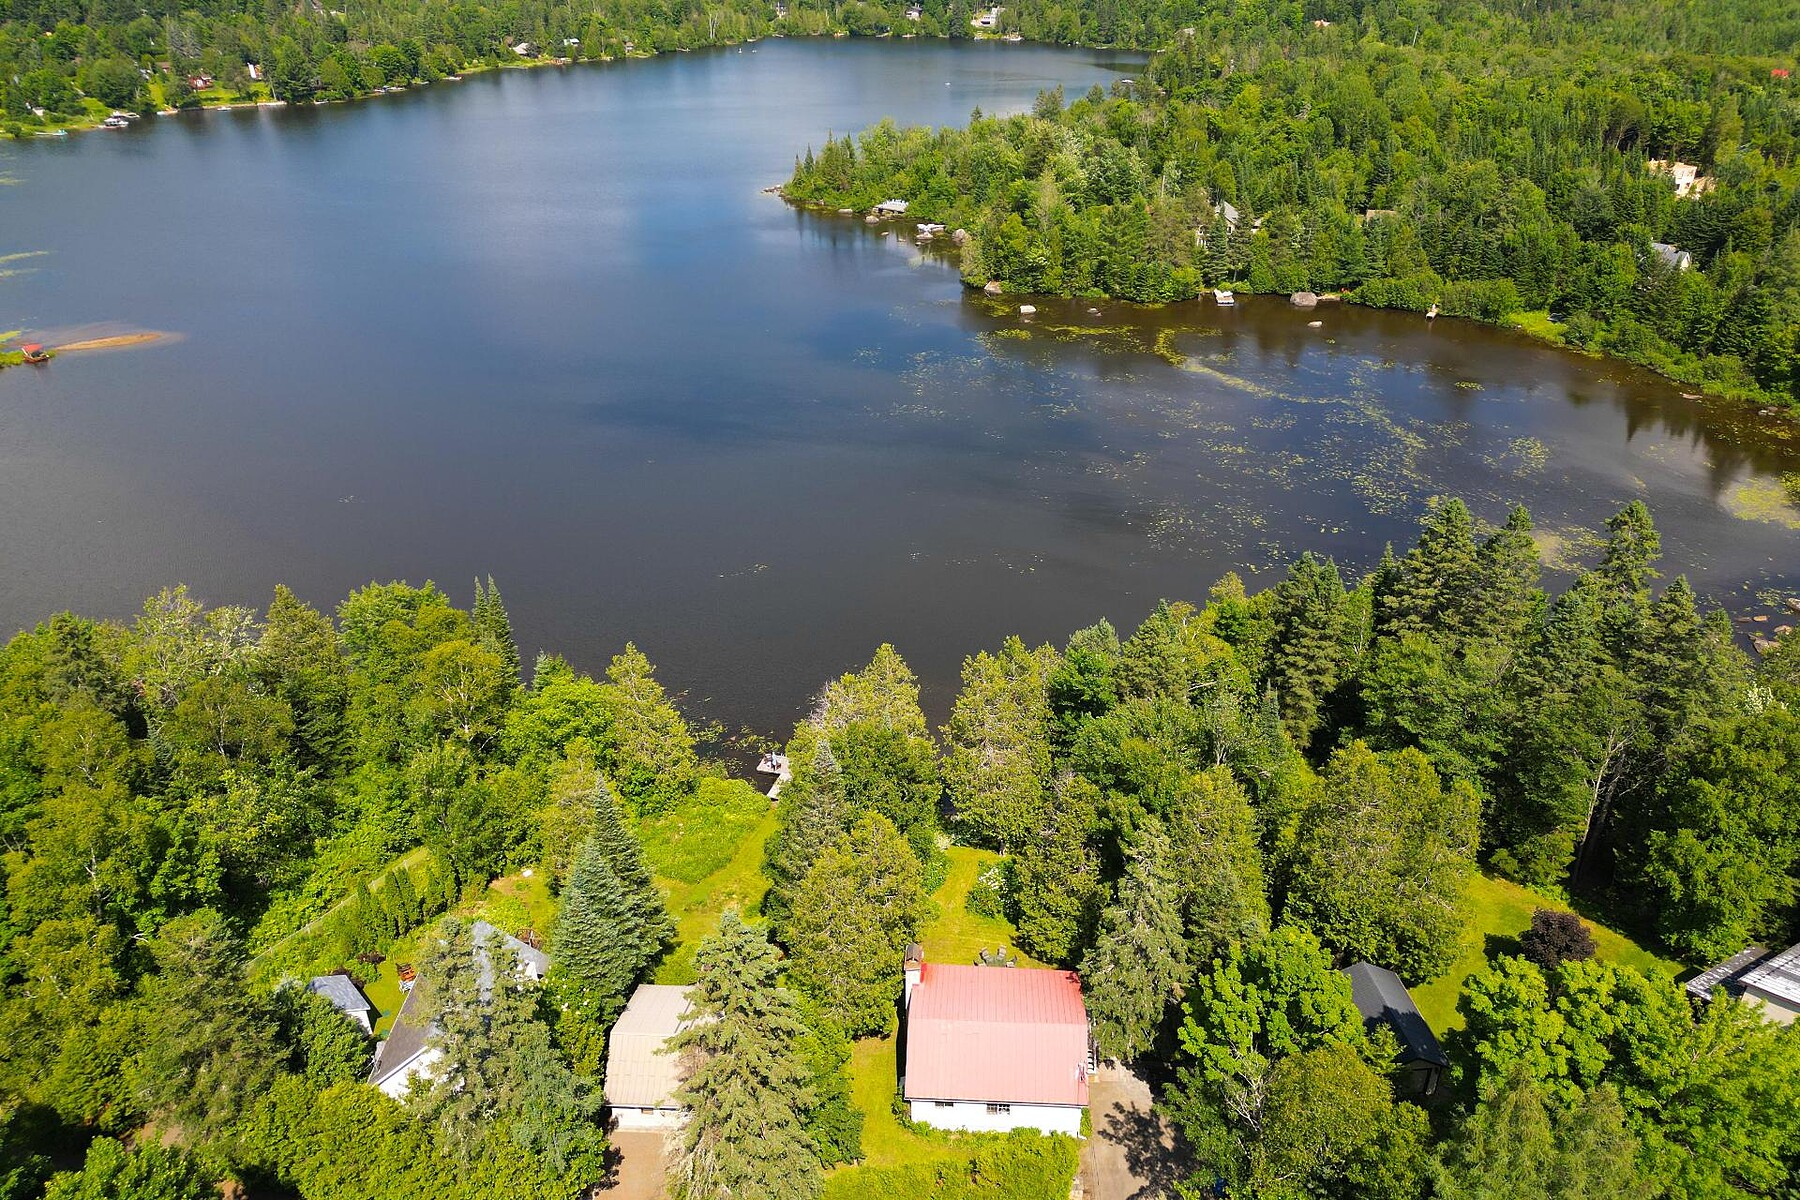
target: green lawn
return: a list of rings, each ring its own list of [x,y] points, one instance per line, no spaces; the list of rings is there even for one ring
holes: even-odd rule
[[[850,1071],[853,1104],[864,1114],[863,1147],[865,1156],[861,1165],[871,1167],[896,1166],[957,1157],[957,1148],[938,1138],[922,1135],[902,1126],[895,1115],[893,1105],[898,1085],[897,1038],[865,1038],[853,1044]]]
[[[975,963],[982,949],[1014,948],[1015,933],[1010,923],[1003,919],[976,915],[966,909],[968,894],[981,871],[1000,860],[1001,856],[995,852],[960,846],[951,846],[946,850],[950,863],[946,879],[931,897],[935,912],[923,931],[921,942],[929,960],[950,963]],[[1021,964],[1027,966],[1042,965],[1014,950]]]
[[[719,917],[726,907],[734,905],[746,913],[755,912],[769,884],[762,872],[765,844],[776,828],[775,807],[765,797],[760,800],[761,814],[741,837],[728,859],[716,870],[692,883],[663,874],[663,861],[689,861],[685,854],[676,860],[650,859],[659,885],[667,891],[670,909],[677,921],[677,949],[660,964],[654,978],[655,983],[680,985],[694,982],[693,954],[698,944],[715,929]],[[748,785],[741,785],[746,791],[756,794]]]
[[[745,781],[704,778],[693,801],[676,811],[646,820],[638,827],[646,858],[657,876],[689,884],[699,883],[729,865],[749,835],[771,812],[771,801]]]
[[[1456,1006],[1467,979],[1488,965],[1490,953],[1517,953],[1517,937],[1529,927],[1532,911],[1538,907],[1567,910],[1569,906],[1509,881],[1479,875],[1470,892],[1472,920],[1464,934],[1462,952],[1450,970],[1435,981],[1410,989],[1424,1017],[1440,1036],[1465,1024]],[[1680,964],[1657,956],[1622,934],[1589,921],[1588,925],[1594,936],[1598,957],[1646,971],[1657,967],[1674,975],[1682,970]]]

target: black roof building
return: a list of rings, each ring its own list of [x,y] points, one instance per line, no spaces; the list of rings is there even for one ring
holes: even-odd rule
[[[1368,1029],[1382,1023],[1393,1031],[1401,1047],[1396,1061],[1404,1068],[1416,1074],[1420,1089],[1427,1094],[1435,1091],[1443,1072],[1450,1064],[1433,1032],[1400,979],[1392,972],[1368,962],[1358,962],[1343,971],[1351,982],[1354,1002]]]

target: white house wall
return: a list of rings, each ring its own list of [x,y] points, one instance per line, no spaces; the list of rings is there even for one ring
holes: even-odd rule
[[[655,1130],[666,1131],[680,1128],[685,1123],[686,1111],[680,1108],[657,1108],[646,1111],[638,1108],[612,1107],[611,1112],[615,1128],[621,1130]]]
[[[1078,1106],[1012,1104],[1006,1113],[989,1113],[987,1104],[980,1102],[951,1102],[948,1106],[929,1100],[911,1100],[910,1107],[912,1121],[938,1128],[976,1132],[1005,1132],[1017,1129],[1034,1129],[1042,1132],[1080,1136],[1083,1109]]]
[[[412,1081],[416,1077],[428,1081],[432,1078],[433,1068],[442,1056],[440,1051],[433,1047],[429,1047],[410,1061],[401,1069],[382,1081],[378,1086],[383,1093],[396,1100],[406,1100]]]

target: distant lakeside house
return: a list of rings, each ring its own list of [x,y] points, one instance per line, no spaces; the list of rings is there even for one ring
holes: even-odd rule
[[[1702,1003],[1709,1002],[1718,991],[1757,1007],[1768,1021],[1784,1025],[1793,1024],[1800,1015],[1800,944],[1773,952],[1761,945],[1754,945],[1710,968],[1687,983],[1686,989],[1691,998]]]
[[[1435,1093],[1450,1063],[1436,1037],[1399,977],[1391,971],[1367,962],[1359,962],[1342,970],[1351,983],[1354,1002],[1368,1030],[1384,1026],[1393,1032],[1399,1045],[1396,1062],[1411,1089],[1426,1096]]]
[[[1070,971],[928,963],[917,945],[910,948],[903,968],[904,1046],[902,1092],[913,1121],[944,1129],[982,1131],[1030,1129],[1079,1137],[1094,1063],[1090,1029],[1078,975]]]
[[[685,987],[647,984],[637,988],[608,1036],[604,1096],[613,1126],[620,1129],[675,1129],[685,1122],[687,1111],[675,1098],[681,1083],[680,1057],[669,1043],[687,1024],[691,1008]]]
[[[442,1030],[421,1016],[416,985],[407,992],[390,1033],[377,1050],[368,1082],[392,1098],[405,1099],[415,1079],[431,1080],[434,1066],[443,1056],[434,1043]],[[540,982],[549,971],[550,959],[543,951],[482,921],[476,921],[470,928],[479,975],[479,988],[484,999],[491,994],[494,981],[494,964],[489,948],[495,941],[513,951],[518,978]]]

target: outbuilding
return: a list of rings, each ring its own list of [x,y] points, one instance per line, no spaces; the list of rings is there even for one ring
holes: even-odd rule
[[[377,1014],[376,1008],[350,976],[342,972],[314,977],[306,984],[307,991],[323,996],[367,1033],[372,1033]]]
[[[1762,945],[1755,945],[1714,966],[1687,983],[1686,989],[1691,997],[1704,1003],[1718,990],[1758,1007],[1765,1019],[1784,1025],[1794,1023],[1800,1016],[1800,944],[1773,953]]]
[[[1343,970],[1351,982],[1354,1002],[1369,1030],[1383,1024],[1393,1032],[1400,1045],[1396,1061],[1413,1089],[1424,1095],[1434,1094],[1450,1064],[1433,1032],[1400,979],[1391,971],[1367,962],[1359,962]]]
[[[604,1097],[615,1129],[669,1129],[681,1126],[688,1114],[675,1097],[681,1083],[680,1057],[669,1042],[687,1026],[691,1009],[686,988],[666,985],[643,985],[636,989],[608,1037]]]

